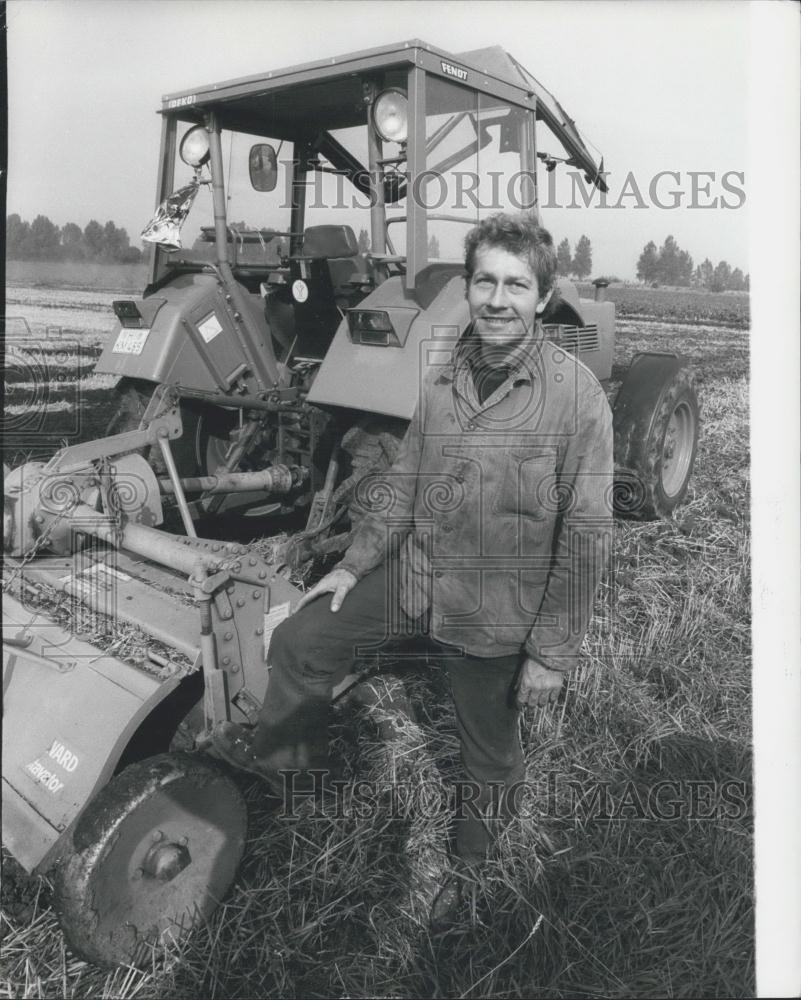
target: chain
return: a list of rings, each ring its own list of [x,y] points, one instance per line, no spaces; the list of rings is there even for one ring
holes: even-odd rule
[[[115,492],[110,460],[108,455],[99,460],[98,480],[103,510],[110,522],[109,527],[113,535],[115,549],[120,547],[123,530],[123,521],[124,515],[122,507]]]
[[[50,541],[53,532],[57,525],[72,512],[78,501],[77,498],[72,504],[56,515],[40,536],[36,539],[31,547],[15,565],[9,575],[3,577],[2,588],[4,593],[24,569]]]
[[[60,518],[65,515],[61,514],[56,518],[52,522],[35,541],[31,547],[14,566],[10,574],[3,577],[2,586],[3,591],[6,591],[15,579],[36,556],[41,549],[48,543],[53,530]]]

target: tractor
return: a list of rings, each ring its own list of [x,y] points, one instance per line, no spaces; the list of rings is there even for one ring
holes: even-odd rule
[[[267,657],[271,632],[291,612],[309,578],[341,556],[359,522],[359,483],[390,465],[415,407],[423,370],[452,346],[468,325],[463,266],[463,237],[482,215],[501,210],[538,212],[538,167],[566,163],[604,190],[604,174],[554,96],[497,46],[454,55],[415,40],[167,95],[163,98],[155,216],[142,235],[152,243],[148,284],[140,297],[113,301],[115,323],[95,370],[118,379],[106,436],[66,445],[49,458],[7,470],[4,493],[4,609],[3,842],[27,872],[53,871],[56,904],[67,941],[79,954],[100,966],[143,961],[161,942],[180,939],[213,911],[235,879],[245,842],[247,814],[240,788],[209,752],[210,731],[221,720],[252,723],[269,691]],[[687,492],[697,444],[699,411],[690,371],[679,356],[642,353],[613,385],[614,309],[600,281],[591,300],[564,279],[541,317],[546,339],[581,359],[612,394],[617,476],[615,495],[620,514],[642,518],[667,517]],[[133,655],[119,639],[130,630],[142,639]],[[537,148],[543,135],[560,150]]]

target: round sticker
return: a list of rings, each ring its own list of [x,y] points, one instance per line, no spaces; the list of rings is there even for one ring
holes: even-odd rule
[[[298,279],[292,283],[292,292],[293,296],[297,302],[302,303],[308,300],[309,290],[304,280]]]

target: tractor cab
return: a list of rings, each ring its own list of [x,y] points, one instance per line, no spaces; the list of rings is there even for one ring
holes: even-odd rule
[[[409,327],[405,314],[399,330],[391,312],[360,308],[383,283],[395,279],[394,303],[423,314],[450,279],[461,278],[464,237],[481,218],[496,211],[537,211],[537,158],[553,158],[536,152],[536,123],[541,120],[555,135],[570,162],[603,188],[603,177],[570,120],[547,91],[499,47],[453,56],[416,40],[164,97],[162,112],[162,149],[158,186],[159,212],[142,237],[155,245],[147,294],[156,295],[180,275],[216,273],[223,282],[236,282],[232,301],[245,294],[264,300],[258,321],[252,307],[237,309],[251,350],[245,378],[249,393],[287,382],[296,360],[322,364],[335,341],[343,339],[362,348],[405,346]],[[410,378],[406,394],[397,390],[397,380],[374,359],[365,367],[396,384],[385,397],[389,415],[410,417],[416,378]],[[315,403],[373,409],[378,399],[345,400],[342,391],[320,391]],[[580,310],[566,308],[575,322],[581,322]],[[275,357],[264,359],[263,341]]]

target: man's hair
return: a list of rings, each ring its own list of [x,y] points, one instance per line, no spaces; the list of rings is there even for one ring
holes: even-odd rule
[[[536,275],[540,297],[548,293],[553,285],[557,269],[556,255],[551,234],[544,228],[540,226],[534,217],[527,215],[513,215],[505,213],[497,213],[484,219],[469,232],[465,240],[465,268],[469,279],[474,271],[476,254],[481,247],[497,247],[517,256],[527,258],[532,269]]]

